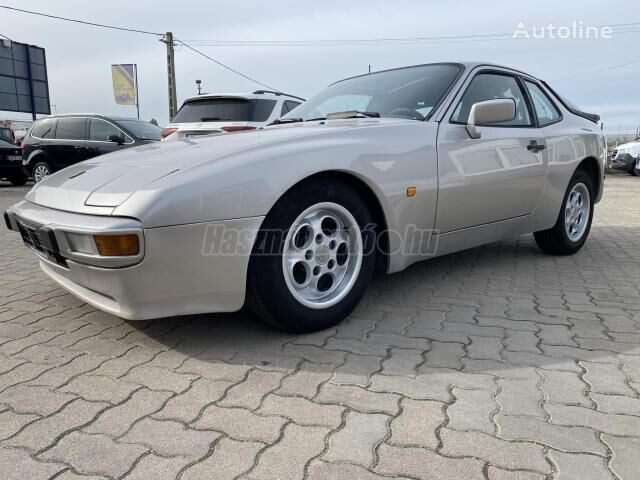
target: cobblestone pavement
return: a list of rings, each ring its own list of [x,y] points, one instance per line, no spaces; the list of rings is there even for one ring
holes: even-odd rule
[[[129,323],[91,308],[54,285],[40,271],[34,256],[23,247],[16,233],[0,233],[0,478],[5,479],[223,479],[491,479],[640,479],[640,179],[610,175],[587,246],[578,255],[560,258],[541,254],[530,235],[417,265],[402,273],[377,278],[359,309],[339,327],[311,335],[291,336],[263,326],[244,314],[199,316]],[[0,187],[0,207],[19,200],[26,190]]]

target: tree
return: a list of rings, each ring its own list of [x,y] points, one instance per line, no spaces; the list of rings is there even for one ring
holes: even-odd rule
[[[151,118],[149,122],[150,123],[156,126],[158,126],[158,123],[156,119],[155,118]]]

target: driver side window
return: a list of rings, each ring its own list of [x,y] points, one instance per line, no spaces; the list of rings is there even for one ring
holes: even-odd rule
[[[493,73],[480,73],[474,77],[466,91],[457,106],[451,119],[452,122],[457,123],[466,124],[473,104],[486,100],[501,99],[513,99],[516,104],[516,117],[510,121],[493,124],[491,126],[533,126],[525,97],[516,79],[510,75]]]

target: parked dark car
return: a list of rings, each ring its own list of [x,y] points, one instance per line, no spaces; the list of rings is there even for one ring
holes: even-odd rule
[[[91,158],[118,150],[158,141],[162,130],[153,124],[132,118],[110,117],[94,114],[67,114],[47,117],[36,122],[29,131],[22,144],[23,165],[25,173],[38,182],[52,173],[66,167]]]
[[[22,153],[20,147],[7,141],[0,139],[0,178],[8,180],[15,186],[23,185],[27,182],[27,177],[22,168]]]

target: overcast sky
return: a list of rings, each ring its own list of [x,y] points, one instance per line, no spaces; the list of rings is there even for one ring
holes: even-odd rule
[[[300,0],[240,1],[229,2],[192,0],[187,2],[139,0],[81,1],[75,0],[0,0],[0,4],[92,21],[159,32],[172,31],[176,37],[186,40],[299,40],[479,35],[514,32],[521,21],[528,29],[549,24],[570,25],[575,21],[594,26],[640,22],[637,0],[613,0],[594,2],[579,0],[494,0],[482,3],[470,0],[428,1],[406,0],[364,0],[308,2]],[[600,114],[610,132],[635,129],[640,123],[640,23],[633,32],[614,33],[612,39],[517,39],[392,45],[320,47],[241,47],[199,46],[205,53],[265,83],[292,94],[309,97],[334,80],[366,72],[370,63],[373,70],[438,61],[471,60],[491,61],[516,67],[550,81],[638,60],[637,64],[551,83],[581,108]],[[165,46],[152,36],[100,29],[0,9],[0,33],[16,40],[46,48],[52,103],[58,113],[87,112],[135,116],[135,107],[114,104],[109,66],[114,63],[138,63],[142,119],[157,118],[161,125],[168,123],[168,108]],[[201,79],[206,92],[248,92],[260,87],[181,47],[176,52],[178,102],[196,93],[194,79]],[[0,112],[0,118],[25,118],[21,115]]]

